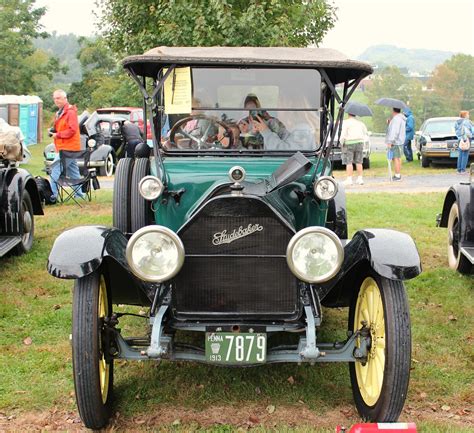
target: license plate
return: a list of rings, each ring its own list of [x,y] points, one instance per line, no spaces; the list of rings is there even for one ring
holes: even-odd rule
[[[248,364],[265,363],[266,359],[266,333],[243,333],[207,332],[205,339],[205,346],[206,360],[211,363],[228,364]]]
[[[450,153],[450,157],[453,158],[457,158],[459,155],[459,151],[457,150],[451,150]]]
[[[46,159],[55,159],[56,157],[56,153],[54,152],[48,152],[46,157],[48,158]]]

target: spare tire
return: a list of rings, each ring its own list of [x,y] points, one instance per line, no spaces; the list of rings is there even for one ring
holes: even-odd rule
[[[131,194],[131,231],[132,233],[152,223],[153,219],[153,215],[151,206],[151,202],[144,199],[140,194],[138,186],[141,179],[150,174],[150,162],[148,158],[137,158],[135,162],[132,175]]]
[[[125,233],[129,233],[131,230],[131,209],[130,205],[131,201],[131,188],[132,174],[134,162],[134,159],[130,158],[124,158],[119,161],[116,169],[113,193],[113,226]]]

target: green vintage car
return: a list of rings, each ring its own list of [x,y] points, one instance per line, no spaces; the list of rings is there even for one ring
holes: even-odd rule
[[[80,416],[87,427],[100,428],[107,423],[111,407],[114,359],[201,362],[219,366],[255,366],[272,363],[348,362],[355,403],[362,418],[380,421],[395,421],[401,412],[408,390],[411,349],[409,308],[403,281],[421,273],[420,259],[415,244],[408,235],[388,229],[363,229],[348,238],[344,189],[331,175],[330,155],[341,129],[345,105],[361,80],[373,71],[368,64],[350,60],[336,51],[314,48],[160,47],[122,61],[125,68],[139,86],[152,127],[153,145],[147,157],[120,160],[115,178],[113,212],[114,227],[85,226],[66,231],[57,238],[49,256],[48,270],[54,277],[75,279],[72,340],[75,389]],[[343,342],[321,341],[317,335],[322,324],[322,307],[349,307],[347,339]],[[131,337],[119,332],[121,314],[114,313],[113,304],[138,305],[147,310],[148,320],[141,337]],[[288,343],[280,343],[285,336],[293,337]]]

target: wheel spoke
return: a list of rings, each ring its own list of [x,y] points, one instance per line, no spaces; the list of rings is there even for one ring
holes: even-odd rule
[[[370,317],[367,300],[367,296],[365,294],[361,297],[360,301],[359,310],[360,314],[358,314],[358,322],[356,325],[358,330],[360,323],[363,320],[367,321],[368,325],[370,322]]]
[[[370,288],[367,291],[367,303],[369,314],[369,319],[370,317],[369,324],[374,321],[375,317],[374,316],[374,293],[372,287],[368,287]]]
[[[380,349],[385,350],[385,338],[381,336],[377,338],[377,349]]]

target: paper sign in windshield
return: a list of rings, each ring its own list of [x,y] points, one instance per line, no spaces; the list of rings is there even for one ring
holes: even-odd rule
[[[191,113],[192,101],[191,72],[190,67],[184,67],[180,68],[175,68],[167,78],[164,85],[165,107],[165,112],[168,114],[187,114]],[[167,73],[165,69],[163,73]]]

